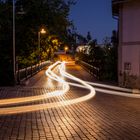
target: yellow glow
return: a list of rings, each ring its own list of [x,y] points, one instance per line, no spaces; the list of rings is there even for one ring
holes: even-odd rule
[[[64,51],[68,51],[68,49],[69,49],[66,45],[64,49],[66,50]]]
[[[41,34],[45,34],[46,32],[46,31],[43,27],[40,32]]]
[[[58,44],[58,40],[57,39],[53,39],[52,42],[54,44]]]

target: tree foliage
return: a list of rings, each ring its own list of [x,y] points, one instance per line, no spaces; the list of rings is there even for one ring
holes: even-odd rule
[[[71,5],[75,4],[74,3],[74,0],[15,0],[15,22],[16,32],[15,36],[16,40],[16,55],[18,59],[18,61],[19,67],[23,67],[34,64],[38,62],[38,56],[40,55],[42,61],[47,60],[49,57],[50,59],[49,54],[52,58],[55,50],[63,44],[67,44],[68,42],[68,34],[67,30],[72,24],[72,23],[68,18],[69,13]],[[12,51],[12,40],[13,36],[12,31],[13,30],[12,25],[12,19],[13,21],[12,12],[12,8],[13,8],[12,4],[12,0],[6,0],[4,1],[0,1],[0,56],[1,68],[2,66],[0,73],[3,73],[4,69],[9,69],[8,72],[13,70],[12,69],[13,64],[12,60],[13,56]],[[41,38],[41,51],[39,51],[38,46],[38,33],[42,27],[46,29],[47,31],[46,35],[41,35],[40,40]],[[54,39],[60,40],[57,42],[61,42],[56,48],[56,44],[52,43],[52,40],[56,40]]]
[[[89,45],[89,48],[86,48],[89,50],[87,55],[87,51],[86,50],[78,52],[76,56],[79,58],[77,59],[84,61],[93,66],[99,69],[99,75],[98,75],[100,80],[106,80],[113,81],[117,81],[117,53],[118,41],[117,32],[113,30],[111,39],[107,37],[104,39],[103,46],[98,45],[96,39],[91,40],[87,45]]]
[[[16,14],[16,52],[17,56],[24,57],[31,57],[30,55],[35,51],[37,51],[38,43],[38,33],[40,29],[42,26],[46,27],[47,33],[47,34],[46,38],[52,35],[58,36],[56,37],[63,42],[67,43],[67,28],[71,25],[71,21],[68,20],[68,18],[70,7],[74,2],[75,1],[69,0],[40,0],[17,0],[15,4],[16,6],[15,12]],[[10,0],[5,1],[7,2],[1,2],[0,7],[1,5],[0,12],[0,24],[3,30],[1,30],[1,40],[0,42],[3,47],[6,45],[10,48],[13,45],[9,44],[3,44],[10,41],[12,44],[12,1]],[[4,42],[2,39],[3,37],[5,40]]]

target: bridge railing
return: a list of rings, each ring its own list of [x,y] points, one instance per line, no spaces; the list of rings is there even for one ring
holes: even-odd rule
[[[97,79],[100,79],[100,69],[87,63],[83,61],[78,61],[76,62],[80,65],[87,71],[91,74]]]
[[[20,82],[25,80],[31,77],[36,74],[36,73],[40,71],[45,67],[50,65],[51,61],[44,61],[46,62],[42,62],[38,64],[31,66],[21,69],[17,70],[16,73],[17,84],[20,84]]]

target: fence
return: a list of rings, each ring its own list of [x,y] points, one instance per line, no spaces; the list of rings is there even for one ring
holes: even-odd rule
[[[80,65],[87,71],[91,74],[97,79],[100,79],[100,72],[99,68],[93,66],[83,61],[78,61],[76,62]]]
[[[41,63],[28,67],[24,68],[25,69],[21,69],[17,71],[16,72],[17,84],[20,84],[20,82],[25,80],[29,78],[41,70],[46,66],[50,65],[51,62],[50,61],[46,61]]]

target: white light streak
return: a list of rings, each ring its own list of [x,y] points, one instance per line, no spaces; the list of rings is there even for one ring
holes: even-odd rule
[[[52,103],[41,104],[35,105],[31,105],[21,106],[13,107],[1,108],[0,110],[0,114],[3,115],[7,114],[22,113],[28,112],[35,111],[43,109],[47,109],[55,107],[59,107],[63,106],[70,105],[81,102],[85,101],[91,98],[95,95],[95,91],[93,87],[89,85],[85,82],[65,72],[65,63],[57,62],[56,63],[50,66],[46,72],[46,75],[50,78],[57,81],[58,82],[62,83],[62,88],[61,92],[58,90],[55,91],[50,93],[47,97],[58,96],[66,93],[69,89],[69,85],[66,81],[62,79],[53,72],[52,69],[58,65],[58,64],[60,65],[59,69],[61,74],[63,74],[63,76],[65,76],[82,84],[87,89],[89,89],[90,93],[85,96],[74,99],[63,101]],[[17,99],[8,99],[10,101],[9,104],[15,102],[17,102],[16,103],[29,101],[31,99],[29,98],[34,98],[32,97],[27,97],[23,98],[22,97],[21,101],[17,101],[15,100]],[[16,100],[18,100],[21,98],[19,98]],[[34,99],[35,101],[35,96]],[[42,99],[41,96],[40,98]]]
[[[61,84],[62,89],[60,90],[56,90],[52,92],[47,93],[43,95],[34,96],[18,98],[8,99],[1,99],[0,101],[0,105],[14,104],[30,102],[34,101],[39,100],[45,99],[57,96],[62,96],[68,92],[70,87],[70,85],[75,86],[80,88],[84,88],[89,90],[89,94],[88,92],[87,95],[77,98],[69,100],[65,100],[57,102],[40,104],[32,105],[28,105],[12,107],[6,107],[0,108],[0,115],[12,114],[17,113],[22,113],[46,109],[57,107],[61,107],[63,106],[70,105],[78,103],[83,102],[92,98],[95,96],[95,89],[91,86],[96,86],[104,88],[108,88],[112,90],[96,88],[96,92],[97,91],[110,94],[122,96],[136,98],[140,98],[140,95],[127,93],[123,93],[119,91],[113,91],[116,90],[121,90],[126,92],[126,91],[130,92],[132,90],[120,88],[119,87],[111,86],[84,81],[70,74],[65,71],[65,63],[67,62],[59,62],[59,61],[50,66],[46,72],[46,75],[51,79],[56,81],[60,84]],[[61,76],[65,77],[72,80],[76,82],[77,83],[67,82],[61,77]],[[54,73],[54,67],[56,70],[58,69],[61,75],[60,77]]]
[[[132,92],[132,89],[123,88],[115,86],[105,85],[107,84],[102,84],[91,82],[86,81],[87,83],[91,85],[100,87],[105,88],[116,90],[127,92]]]
[[[100,92],[109,94],[121,96],[125,97],[134,98],[140,98],[140,95],[138,94],[134,94],[128,93],[124,92],[126,93],[117,91],[104,89],[96,88],[95,89],[95,90]]]
[[[47,75],[52,79],[56,80],[62,83],[63,83],[62,87],[66,87],[62,90],[58,90],[43,94],[43,95],[32,96],[28,97],[15,98],[9,99],[0,99],[0,106],[4,105],[15,104],[23,103],[27,102],[31,102],[44,99],[47,98],[51,98],[53,97],[62,95],[66,93],[69,89],[69,85],[61,79],[51,71],[52,68],[59,64],[59,62],[56,63],[50,66],[46,72],[46,73],[51,73],[51,75],[49,74]]]

